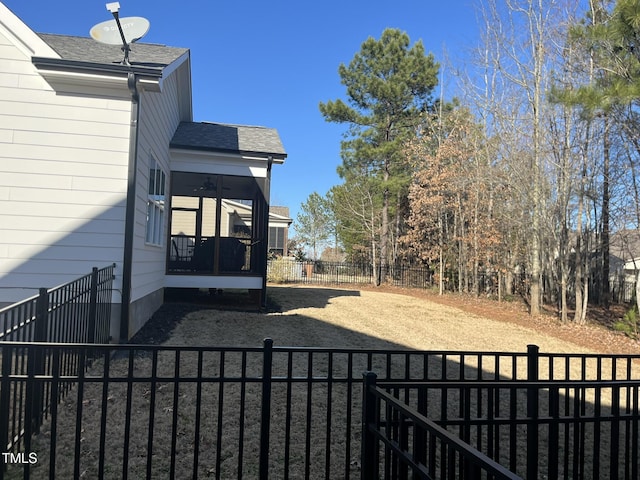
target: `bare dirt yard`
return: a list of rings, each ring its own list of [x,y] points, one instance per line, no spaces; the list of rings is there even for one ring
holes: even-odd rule
[[[261,347],[265,338],[272,338],[276,347],[315,347],[403,351],[396,355],[374,359],[373,367],[367,366],[366,357],[319,354],[304,353],[274,356],[274,373],[297,381],[272,387],[271,435],[269,465],[274,478],[332,478],[359,478],[361,413],[361,392],[355,381],[366,370],[404,372],[411,378],[448,378],[448,373],[460,375],[461,365],[475,377],[478,371],[492,379],[491,362],[480,364],[479,356],[449,354],[442,351],[526,352],[528,344],[538,345],[541,352],[566,353],[640,353],[637,343],[606,328],[607,312],[602,313],[588,326],[561,325],[552,314],[530,319],[522,302],[501,303],[458,295],[438,296],[426,291],[385,288],[329,288],[273,285],[268,288],[269,307],[266,312],[251,311],[246,294],[230,291],[212,297],[203,296],[167,302],[131,343],[164,345],[155,358],[142,349],[135,355],[94,362],[82,390],[77,387],[61,404],[56,422],[57,432],[46,423],[34,441],[39,461],[31,478],[48,478],[48,445],[57,445],[56,474],[59,478],[73,478],[73,451],[80,451],[79,478],[95,478],[101,471],[105,478],[122,478],[123,463],[131,478],[164,478],[191,478],[193,470],[202,478],[257,478],[261,397],[259,382],[240,382],[238,378],[261,378],[261,349],[247,355],[238,350],[177,353],[166,346],[210,347]],[[455,411],[459,398],[435,396],[428,405]],[[572,377],[574,368],[612,371],[612,365],[598,362],[571,363]],[[509,356],[500,368],[500,375],[521,379],[523,372],[520,363],[509,372]],[[172,380],[178,371],[187,377],[197,371],[208,379],[200,383]],[[499,459],[505,466],[516,460],[519,467],[527,445],[518,443],[517,457]],[[133,384],[102,380],[108,378],[139,377]],[[601,408],[608,408],[610,392],[599,392]],[[329,385],[327,378],[350,379]],[[585,396],[588,410],[595,393]],[[145,378],[154,370],[162,379]],[[518,396],[517,404],[526,405],[526,397]],[[433,351],[426,356],[414,351]],[[125,433],[124,424],[130,425],[130,433]],[[540,465],[548,464],[541,454]],[[597,378],[594,372],[585,378]]]
[[[286,286],[270,285],[268,289],[270,311],[263,313],[246,311],[209,309],[216,303],[205,300],[199,305],[168,303],[132,342],[139,343],[157,343],[207,345],[259,346],[266,337],[272,338],[275,345],[290,346],[388,348],[392,345],[400,348],[434,350],[525,351],[528,344],[536,344],[545,352],[586,352],[640,354],[640,343],[610,330],[606,325],[616,315],[622,315],[620,306],[606,312],[594,310],[597,314],[586,327],[569,323],[563,326],[551,312],[536,318],[530,318],[522,301],[502,302],[453,294],[441,296],[423,290],[405,289],[390,287],[326,288],[307,286]]]

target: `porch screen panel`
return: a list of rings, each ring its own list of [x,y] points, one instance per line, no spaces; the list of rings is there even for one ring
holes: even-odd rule
[[[251,252],[254,246],[255,235],[253,221],[254,198],[257,187],[253,178],[232,176],[222,176],[223,194],[220,207],[220,246],[219,269],[220,273],[255,272],[251,260]]]
[[[262,221],[256,230],[256,199],[258,199],[261,211],[265,202],[259,178],[237,176],[211,175],[183,172],[172,172],[172,240],[184,242],[185,236],[192,247],[188,269],[183,261],[181,271],[173,270],[170,263],[168,269],[169,273],[185,273],[190,272],[200,274],[255,274],[263,273],[259,266],[261,262],[255,262],[255,252],[256,244],[265,249],[266,241]]]

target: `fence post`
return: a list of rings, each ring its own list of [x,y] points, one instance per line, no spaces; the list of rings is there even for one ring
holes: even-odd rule
[[[376,438],[374,434],[369,431],[369,426],[376,423],[377,412],[376,411],[376,397],[371,393],[371,389],[375,387],[377,376],[374,372],[369,371],[363,373],[363,389],[362,412],[362,430],[361,453],[361,479],[366,480],[378,478],[378,470],[379,460],[376,454]]]
[[[551,418],[548,428],[548,451],[549,453],[547,465],[547,478],[559,478],[559,452],[560,404],[560,387],[554,386],[549,387],[549,415]],[[566,394],[568,397],[569,393],[567,388]]]
[[[47,342],[47,333],[48,311],[49,306],[48,301],[48,290],[45,288],[40,288],[38,297],[36,301],[36,312],[34,333],[33,342]]]
[[[527,415],[528,419],[527,428],[527,478],[534,479],[538,477],[538,425],[537,421],[539,406],[539,389],[537,385],[530,385],[527,389]],[[539,382],[539,347],[536,345],[527,345],[527,382]]]
[[[96,327],[97,307],[98,275],[98,268],[93,266],[91,275],[90,298],[89,314],[88,337],[88,343],[95,344],[95,331]]]
[[[414,456],[417,463],[426,466],[427,458],[426,450],[427,446],[427,433],[422,429],[414,428]],[[427,401],[428,403],[427,387],[421,386],[423,387],[418,387],[417,398],[418,404],[417,408],[418,412],[426,417],[427,415]]]
[[[42,347],[36,346],[32,346],[27,349],[28,355],[27,361],[28,375],[29,377],[26,390],[26,408],[30,410],[31,414],[31,423],[29,427],[32,433],[39,433],[39,428],[41,423],[44,397],[44,384],[40,384],[34,377],[43,374],[45,370],[45,353]],[[38,297],[36,303],[36,312],[34,334],[33,342],[48,342],[49,302],[48,290],[45,288],[40,288]],[[24,435],[29,435],[26,431]]]
[[[269,452],[270,440],[271,394],[273,351],[272,353],[273,344],[273,340],[267,337],[264,341],[262,391],[261,419],[260,440],[260,454],[259,477],[262,480],[268,480],[269,476]]]
[[[0,452],[4,453],[8,452],[10,416],[11,412],[10,407],[10,403],[11,381],[10,377],[12,360],[15,351],[13,346],[8,345],[2,345],[2,377],[0,391]],[[4,474],[7,464],[3,460],[0,466],[0,479],[4,478]]]

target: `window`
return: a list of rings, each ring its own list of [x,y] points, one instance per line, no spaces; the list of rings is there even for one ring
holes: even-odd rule
[[[165,193],[166,175],[155,159],[151,157],[150,162],[148,195],[146,229],[146,235],[145,239],[147,243],[160,246],[163,244],[163,237],[165,218]]]
[[[269,251],[276,254],[283,255],[284,253],[284,243],[285,229],[282,227],[269,227],[269,232],[268,247]]]

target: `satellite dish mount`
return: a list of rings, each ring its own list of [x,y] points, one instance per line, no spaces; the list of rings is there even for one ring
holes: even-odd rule
[[[125,37],[119,17],[119,12],[120,6],[119,2],[106,3],[106,8],[111,12],[113,16],[119,31],[122,42],[122,50],[124,53],[124,58],[122,62],[123,65],[130,65],[129,58],[130,46]]]
[[[119,2],[106,3],[106,7],[112,14],[115,20],[111,20],[97,24],[90,30],[90,34],[95,40],[105,44],[116,45],[121,45],[121,49],[124,53],[124,58],[120,64],[130,65],[129,58],[129,53],[131,49],[130,44],[135,42],[140,39],[148,32],[150,25],[147,19],[140,17],[133,17],[119,18],[119,12],[120,6]]]

